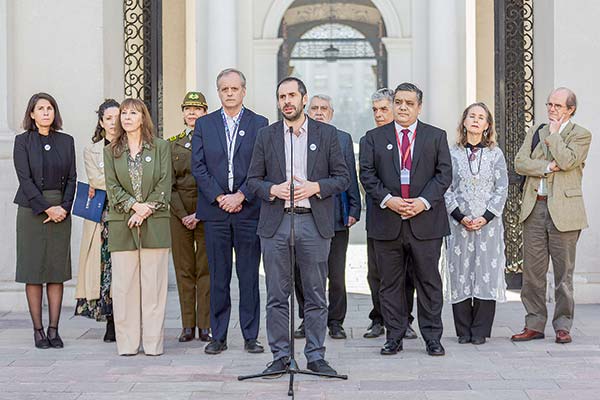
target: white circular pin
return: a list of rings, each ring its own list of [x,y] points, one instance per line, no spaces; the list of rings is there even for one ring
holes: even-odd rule
[[[46,144],[44,147],[44,148],[46,151],[50,151],[51,150],[51,146],[50,144]]]
[[[153,159],[149,156],[146,156],[145,159],[146,162],[151,162],[152,160]]]
[[[245,132],[246,131],[242,130],[240,132],[239,130],[239,134],[241,137],[245,136]]]
[[[184,147],[188,148],[191,147],[191,143],[190,142],[186,142],[188,143],[185,143]]]
[[[310,145],[310,149],[311,151],[315,151],[317,148],[317,147],[314,143]]]
[[[99,165],[100,168],[103,168],[104,167],[104,163],[102,162],[100,162]]]
[[[388,144],[386,148],[388,149],[386,150],[392,150],[393,149],[393,145],[392,144]]]

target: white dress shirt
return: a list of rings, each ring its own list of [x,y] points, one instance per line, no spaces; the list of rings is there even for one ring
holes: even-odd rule
[[[294,155],[294,175],[302,179],[307,180],[307,162],[308,140],[308,117],[305,117],[305,121],[301,128],[292,135]],[[286,180],[291,181],[291,163],[290,140],[289,127],[285,121],[283,122],[284,131],[285,162],[286,168]],[[311,206],[308,199],[304,199],[295,203],[295,207],[301,207],[310,208]],[[290,207],[290,201],[285,201],[285,208]],[[300,184],[295,180],[294,184],[296,187]]]
[[[409,149],[411,156],[412,161],[413,155],[414,143],[418,121],[405,128],[396,122],[394,122],[395,130],[398,134],[400,138],[400,144],[403,136],[402,130],[405,129],[409,130],[408,136],[410,145]],[[389,192],[384,198],[380,204],[380,207],[383,209],[387,208],[386,203],[392,196]],[[431,208],[430,204],[426,199],[422,197],[417,197],[425,204],[425,210],[429,210]],[[403,154],[399,144],[398,148],[400,164],[400,169],[402,169],[402,164]]]

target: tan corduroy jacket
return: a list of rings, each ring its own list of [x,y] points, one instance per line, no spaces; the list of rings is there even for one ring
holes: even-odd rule
[[[584,229],[588,226],[582,191],[582,175],[592,136],[588,130],[570,121],[561,132],[550,134],[548,124],[539,130],[540,142],[531,153],[531,145],[536,127],[532,127],[526,136],[522,145],[515,159],[515,172],[526,177],[523,192],[523,197],[519,222],[525,221],[535,206],[540,180],[544,175],[547,179],[548,193],[547,205],[553,222],[557,229],[562,232]],[[552,173],[546,173],[546,168],[553,159],[562,170]]]
[[[83,227],[79,260],[79,270],[75,298],[84,298],[89,300],[98,299],[100,294],[101,264],[101,235],[102,225],[89,220],[85,219],[83,223]],[[84,150],[84,162],[89,185],[96,189],[106,190],[104,172],[104,162],[103,158],[104,140],[99,141],[99,142],[86,146]]]

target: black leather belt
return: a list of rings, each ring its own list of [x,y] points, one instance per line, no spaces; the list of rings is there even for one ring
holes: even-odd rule
[[[312,213],[312,212],[311,208],[303,207],[294,207],[294,213],[297,214],[308,214]],[[292,208],[288,207],[286,208],[284,208],[284,212],[288,214],[291,214],[292,210]]]

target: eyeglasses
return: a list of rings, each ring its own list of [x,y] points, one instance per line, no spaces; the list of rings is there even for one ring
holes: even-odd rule
[[[548,102],[549,103],[545,103],[546,106],[549,110],[553,108],[557,111],[561,111],[562,109],[567,107],[567,106],[559,104],[552,103]]]

